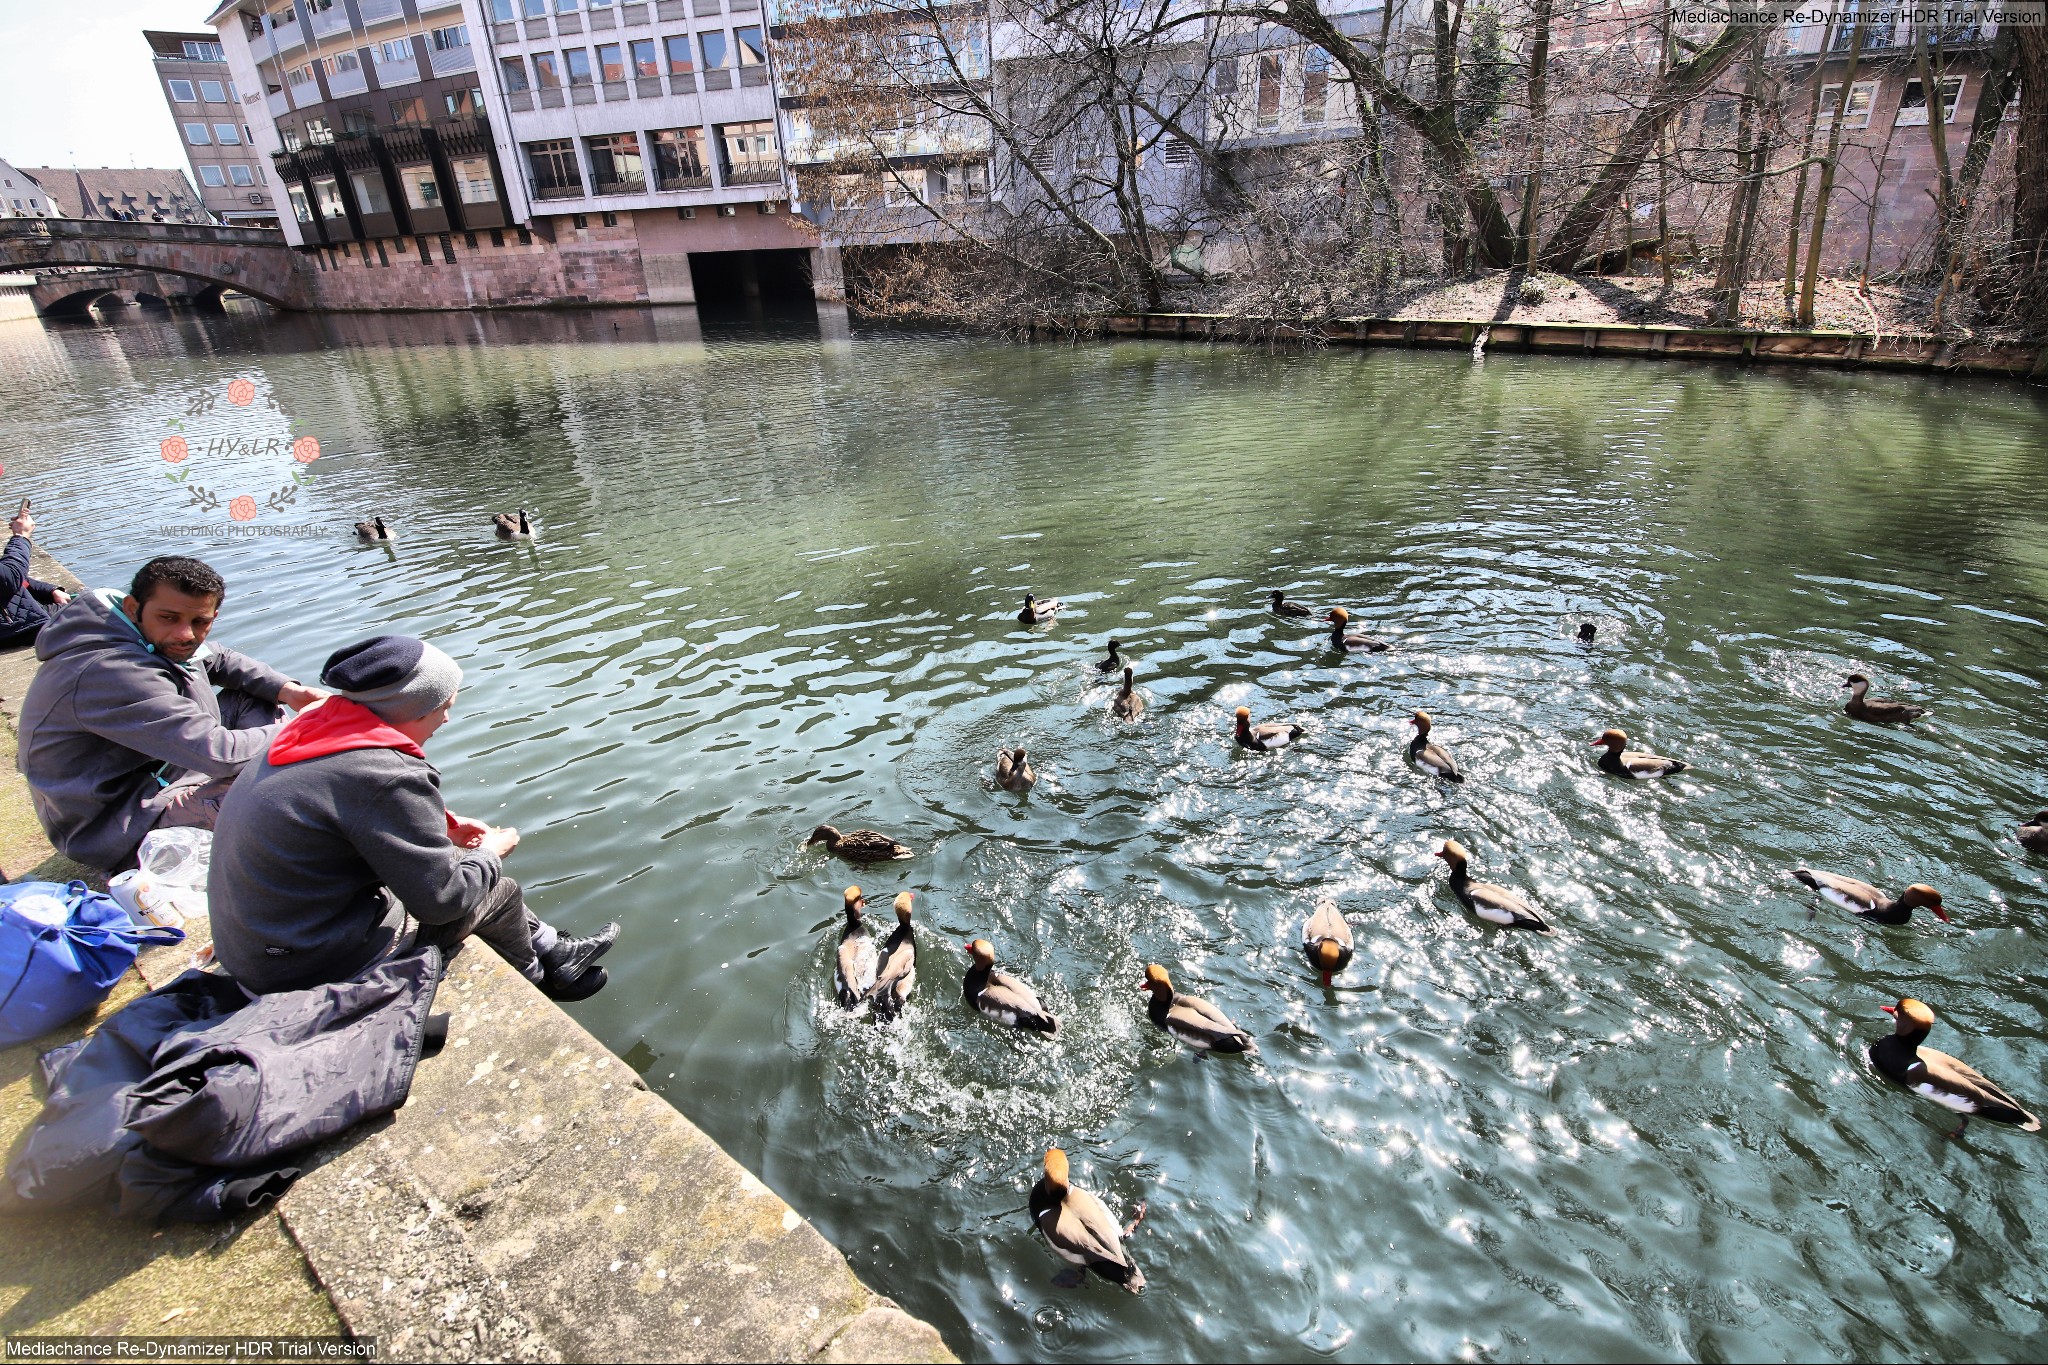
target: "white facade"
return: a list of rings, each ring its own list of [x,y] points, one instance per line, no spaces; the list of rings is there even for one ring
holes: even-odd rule
[[[0,217],[62,217],[62,211],[38,183],[5,161],[0,161]]]

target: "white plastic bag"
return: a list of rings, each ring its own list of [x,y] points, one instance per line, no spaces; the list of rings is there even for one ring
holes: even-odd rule
[[[138,853],[138,868],[167,887],[193,888],[204,894],[208,881],[212,836],[210,831],[191,828],[155,829],[145,837]]]

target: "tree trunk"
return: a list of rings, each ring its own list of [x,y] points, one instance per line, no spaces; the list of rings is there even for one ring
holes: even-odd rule
[[[1937,225],[1936,260],[1955,260],[1960,256],[1960,241],[1985,170],[1996,147],[2005,108],[2017,88],[2018,28],[2006,27],[2001,29],[1989,52],[1969,135],[1950,206],[1950,217]]]
[[[1806,246],[1806,261],[1802,279],[1796,321],[1803,326],[1812,327],[1815,314],[1815,299],[1821,256],[1825,241],[1827,215],[1844,131],[1868,22],[1860,9],[1851,34],[1850,52],[1840,84],[1836,108],[1830,123],[1828,148],[1816,189],[1812,225]]]
[[[1740,323],[1742,294],[1748,265],[1742,254],[1743,230],[1753,179],[1753,143],[1760,62],[1753,60],[1737,115],[1735,162],[1740,172],[1728,209],[1714,290],[1715,303],[1712,320],[1719,326],[1733,326]]]
[[[1670,132],[1673,120],[1668,110],[1660,121],[1657,157],[1657,235],[1663,287],[1668,291],[1674,283],[1674,274],[1669,245],[1668,197],[1669,193],[1669,162],[1672,152]],[[1672,9],[1668,3],[1661,9],[1659,61],[1659,80],[1669,73],[1672,54]]]
[[[2017,64],[2021,87],[2016,130],[2016,188],[2012,243],[2014,262],[2020,272],[2014,304],[2019,315],[2038,329],[2048,330],[2048,28],[2018,29]]]
[[[1520,258],[1526,269],[1534,270],[1538,259],[1540,240],[1540,204],[1548,110],[1547,97],[1548,61],[1553,0],[1535,0],[1528,90],[1531,130],[1530,164],[1524,193],[1519,230],[1522,247]]]
[[[1789,216],[1783,282],[1784,307],[1788,316],[1795,314],[1801,233],[1810,168],[1818,125],[1818,115],[1821,104],[1827,53],[1831,48],[1838,24],[1835,15],[1832,11],[1822,28],[1820,54],[1813,73],[1812,91],[1808,103],[1806,129],[1800,149],[1799,162]]]
[[[1929,137],[1936,168],[1936,220],[1938,227],[1932,267],[1942,277],[1944,293],[1955,264],[1949,259],[1949,234],[1941,229],[1953,218],[1954,185],[1946,138],[1943,82],[1947,65],[1946,60],[1931,60],[1925,25],[1914,24],[1914,43],[1916,68],[1927,100]]]

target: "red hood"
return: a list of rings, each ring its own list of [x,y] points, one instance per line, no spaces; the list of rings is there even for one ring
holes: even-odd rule
[[[295,716],[281,728],[271,744],[267,757],[272,766],[282,766],[313,758],[361,749],[392,749],[424,759],[422,747],[360,704],[335,695]]]

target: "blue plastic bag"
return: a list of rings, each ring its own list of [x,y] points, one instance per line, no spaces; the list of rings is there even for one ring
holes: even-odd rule
[[[68,883],[28,882],[0,886],[0,1047],[41,1036],[97,1007],[146,946],[180,942],[186,937],[182,929],[136,925],[116,901],[79,880]]]

